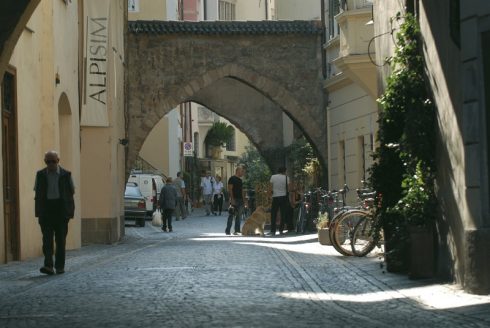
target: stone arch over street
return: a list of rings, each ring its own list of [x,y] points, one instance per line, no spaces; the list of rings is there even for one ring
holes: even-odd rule
[[[163,116],[183,102],[192,101],[203,104],[218,114],[228,119],[247,135],[270,164],[275,164],[279,160],[267,155],[283,147],[282,132],[282,112],[286,113],[304,133],[318,152],[321,162],[326,163],[327,151],[326,115],[324,111],[324,97],[321,72],[321,24],[315,21],[211,22],[139,22],[129,24],[128,51],[128,137],[130,141],[127,162],[128,168],[133,163],[147,135]]]

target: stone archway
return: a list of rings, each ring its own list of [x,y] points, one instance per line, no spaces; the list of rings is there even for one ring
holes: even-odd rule
[[[253,140],[263,138],[256,131],[258,127],[252,125],[259,117],[270,126],[278,123],[277,116],[284,111],[296,122],[317,150],[322,162],[326,164],[327,150],[326,115],[324,109],[324,97],[321,73],[321,24],[317,22],[306,22],[265,21],[257,22],[131,22],[128,40],[128,116],[130,145],[127,164],[130,168],[148,133],[161,118],[180,103],[190,101],[218,103],[213,110],[220,114],[219,102],[224,102],[216,91],[218,86],[223,89],[227,81],[234,85],[234,90],[254,90],[257,99],[263,98],[269,101],[268,108],[248,106],[247,111],[251,119],[241,118],[239,110],[222,115],[237,125]],[[260,151],[282,147],[282,139],[269,138],[269,140],[254,140]],[[236,102],[245,103],[249,102],[245,92],[238,92]]]
[[[205,106],[234,124],[239,130],[245,134],[261,153],[269,165],[273,168],[284,164],[281,158],[277,158],[273,155],[277,145],[282,145],[283,141],[282,120],[282,109],[273,102],[252,88],[245,84],[232,78],[223,78],[202,89],[190,99]],[[266,112],[270,120],[264,120],[262,114]],[[248,99],[244,102],[242,99]]]
[[[13,51],[18,40],[27,23],[40,1],[41,0],[2,0],[0,15],[0,76],[3,76]]]

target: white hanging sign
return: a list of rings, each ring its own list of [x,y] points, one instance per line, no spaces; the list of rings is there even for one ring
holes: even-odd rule
[[[109,14],[110,0],[99,0],[95,1],[84,1],[84,11],[85,15],[84,28],[84,88],[81,117],[81,125],[86,126],[101,126],[105,127],[109,126],[109,122],[107,106],[108,92],[108,80],[107,63],[109,51]]]

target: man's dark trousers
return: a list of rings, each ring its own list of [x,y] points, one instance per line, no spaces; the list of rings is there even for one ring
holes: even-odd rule
[[[63,210],[64,202],[60,199],[58,200],[47,200],[46,207],[46,215],[39,218],[39,224],[40,224],[43,237],[43,253],[45,258],[44,262],[44,266],[52,268],[54,266],[57,270],[64,269],[65,263],[65,256],[66,238],[68,231],[68,225],[69,219],[64,217]],[[53,266],[53,238],[56,244],[55,261]]]
[[[271,226],[270,230],[271,234],[275,234],[276,230],[276,224],[277,212],[279,209],[281,216],[280,233],[283,229],[287,219],[287,214],[289,203],[288,197],[286,196],[280,196],[278,197],[273,197],[272,199],[271,212]]]

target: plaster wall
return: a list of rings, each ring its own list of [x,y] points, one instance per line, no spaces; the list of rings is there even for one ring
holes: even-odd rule
[[[81,182],[82,204],[82,243],[112,243],[118,241],[124,231],[123,210],[123,198],[126,179],[125,174],[125,147],[118,142],[125,137],[124,96],[124,46],[123,35],[125,14],[127,3],[122,1],[112,1],[110,7],[109,29],[109,39],[107,61],[107,106],[109,121],[109,127],[99,127],[81,126],[81,174],[83,178]]]
[[[139,11],[135,12],[129,11],[128,14],[128,20],[162,20],[166,19],[167,15],[167,8],[165,0],[139,0]]]
[[[453,279],[464,286],[467,291],[486,294],[490,291],[490,259],[488,255],[490,237],[488,203],[488,186],[482,181],[487,181],[488,173],[488,164],[485,159],[486,149],[485,116],[482,77],[480,33],[490,30],[490,4],[486,1],[466,1],[459,9],[461,46],[459,48],[450,33],[451,24],[449,2],[437,0],[434,1],[420,1],[419,19],[423,38],[423,50],[425,55],[427,74],[437,108],[437,126],[439,138],[436,148],[437,172],[436,189],[439,205],[439,219],[437,225],[438,246],[437,251],[437,274],[442,277]],[[388,21],[399,11],[403,12],[401,2],[387,3],[375,0],[375,35],[379,35],[393,28],[393,24]],[[380,37],[376,44],[377,62],[382,63],[385,58],[393,53],[394,43],[388,38]],[[389,68],[386,64],[380,69],[378,78],[380,92],[384,91],[386,77],[389,73]]]
[[[271,0],[236,0],[236,20],[267,20],[266,11],[266,6],[265,2]]]
[[[41,2],[29,21],[14,50],[10,65],[15,68],[17,84],[17,100],[18,148],[19,172],[26,172],[19,175],[19,205],[21,260],[41,255],[41,233],[34,215],[34,184],[35,172],[45,166],[43,160],[44,152],[48,150],[60,150],[61,143],[66,144],[66,149],[78,149],[79,134],[77,128],[66,132],[62,141],[60,136],[59,101],[63,96],[65,108],[70,107],[76,114],[65,116],[68,126],[78,126],[78,91],[77,54],[78,14],[76,5],[66,5],[61,2]],[[80,211],[80,195],[77,188],[75,196],[76,207],[75,218],[71,220],[67,242],[67,249],[79,248],[81,244]],[[72,172],[75,185],[79,187],[80,173],[77,151],[72,151],[64,156],[60,152],[60,164]],[[61,84],[55,85],[55,73],[62,77]]]
[[[290,20],[294,19],[299,20],[321,20],[321,2],[317,0],[304,0],[300,1],[294,0],[276,0],[276,20]]]
[[[169,139],[168,122],[168,115],[163,117],[152,130],[146,139],[138,155],[154,167],[158,169],[163,173],[168,176],[169,172],[169,145],[170,141]]]
[[[481,1],[471,1],[461,8],[461,49],[450,35],[450,11],[447,3],[438,0],[430,2],[424,0],[420,8],[420,23],[424,41],[424,49],[429,78],[438,110],[438,119],[440,138],[437,154],[438,164],[438,196],[441,208],[440,231],[440,259],[438,267],[440,274],[452,275],[469,291],[480,293],[490,292],[490,258],[488,254],[490,247],[490,221],[488,197],[488,166],[486,152],[485,100],[481,81],[484,79],[482,72],[480,36],[481,31],[490,31],[490,6]]]
[[[361,187],[361,180],[368,176],[364,170],[371,166],[372,162],[371,156],[372,152],[372,137],[377,129],[377,107],[375,101],[361,89],[357,84],[352,83],[343,88],[332,92],[328,95],[331,102],[327,108],[328,112],[330,133],[329,138],[329,168],[330,172],[329,189],[342,189],[344,182],[352,189]],[[339,148],[340,143],[344,143],[345,149],[345,181],[343,171],[344,161],[342,152]],[[348,201],[352,203],[356,198],[353,192],[348,195]],[[361,140],[364,146],[364,154],[362,153]]]

